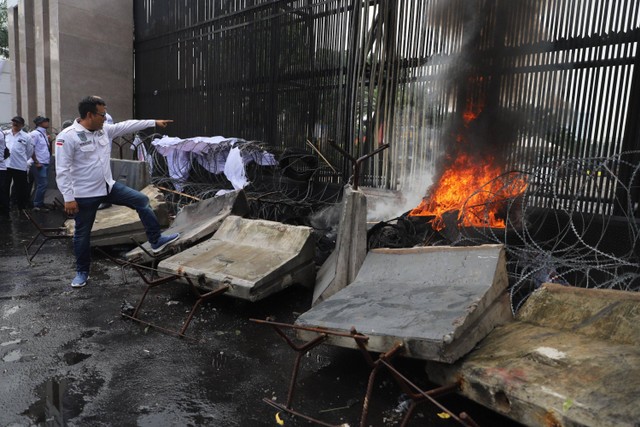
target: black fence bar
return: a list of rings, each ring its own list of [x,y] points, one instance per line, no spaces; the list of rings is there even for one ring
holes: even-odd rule
[[[147,0],[134,2],[136,71],[135,102],[137,117],[173,117],[175,136],[217,135],[262,141],[277,149],[294,148],[311,151],[305,141],[310,140],[341,173],[326,180],[348,179],[352,170],[349,162],[328,144],[331,139],[356,158],[368,154],[387,142],[392,148],[363,165],[361,185],[395,189],[423,186],[425,190],[447,148],[447,132],[473,100],[498,117],[517,118],[517,129],[511,141],[504,141],[508,168],[521,169],[553,160],[609,156],[640,147],[637,114],[640,109],[638,59],[640,39],[640,0],[450,0],[195,0],[191,1]],[[620,209],[611,202],[621,190],[609,182],[597,185],[579,173],[559,184],[558,195],[580,192],[585,196],[576,209],[586,213],[614,213]],[[538,196],[537,204],[550,207],[563,202]]]

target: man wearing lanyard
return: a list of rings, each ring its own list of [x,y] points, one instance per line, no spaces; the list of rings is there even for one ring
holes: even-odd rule
[[[113,180],[110,163],[111,147],[111,140],[119,136],[132,133],[153,126],[165,128],[172,120],[129,120],[111,125],[105,124],[106,104],[102,98],[95,96],[88,96],[80,101],[78,108],[80,116],[73,124],[60,132],[57,137],[55,145],[56,163],[56,178],[58,187],[64,198],[64,211],[69,215],[75,215],[75,230],[73,240],[74,252],[76,260],[76,275],[71,283],[72,287],[77,288],[85,286],[89,277],[90,265],[90,235],[98,207],[103,202],[126,206],[136,210],[143,224],[153,252],[158,254],[168,245],[179,238],[179,234],[162,236],[159,223],[149,204],[148,196]]]
[[[50,160],[49,139],[48,140],[47,130],[49,127],[49,118],[39,116],[34,119],[36,129],[30,133],[35,146],[35,159],[34,164],[35,168],[34,175],[36,179],[36,188],[33,200],[33,210],[36,211],[46,212],[50,211],[44,206],[44,198],[48,183],[48,168]]]
[[[7,174],[7,186],[13,184],[12,193],[14,193],[17,206],[20,210],[29,208],[29,201],[30,197],[27,177],[28,161],[34,157],[34,146],[31,137],[22,130],[26,121],[20,116],[16,116],[12,118],[12,126],[10,131],[5,134],[5,140],[10,152],[10,157],[6,160]]]

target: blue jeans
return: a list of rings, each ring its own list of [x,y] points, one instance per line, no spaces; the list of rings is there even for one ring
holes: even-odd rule
[[[36,180],[36,188],[34,196],[33,203],[34,207],[44,207],[44,198],[45,194],[48,184],[48,164],[42,164],[40,168],[32,166]]]
[[[102,202],[125,206],[136,210],[143,225],[149,242],[156,242],[161,234],[160,224],[150,206],[148,197],[142,193],[116,181],[111,191],[107,196],[80,198],[76,199],[80,211],[75,215],[75,231],[73,239],[74,252],[76,259],[76,271],[89,273],[91,260],[90,253],[90,233],[95,220],[97,209]]]

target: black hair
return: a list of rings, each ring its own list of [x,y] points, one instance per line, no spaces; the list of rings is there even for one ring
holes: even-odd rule
[[[86,118],[87,114],[91,112],[92,113],[97,113],[97,106],[99,105],[106,106],[105,101],[101,98],[97,96],[87,96],[80,101],[78,105],[78,109],[81,119]]]

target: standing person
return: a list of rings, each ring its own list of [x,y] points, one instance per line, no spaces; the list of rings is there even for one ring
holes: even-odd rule
[[[49,118],[38,116],[33,120],[36,127],[30,134],[35,146],[35,158],[32,168],[35,178],[36,188],[33,200],[33,211],[49,212],[44,203],[44,198],[48,183],[48,170],[50,159],[49,141],[47,131],[49,127]]]
[[[111,140],[116,137],[154,126],[164,128],[173,120],[129,120],[111,125],[105,124],[106,104],[102,98],[95,96],[89,96],[79,101],[78,108],[80,116],[74,123],[59,133],[55,144],[57,184],[64,198],[64,210],[69,215],[75,215],[75,231],[73,239],[74,252],[76,259],[76,275],[70,285],[75,288],[85,286],[89,277],[90,265],[90,234],[96,215],[97,209],[102,201],[129,207],[136,210],[143,224],[153,252],[158,253],[171,243],[178,239],[179,234],[161,235],[160,225],[151,207],[147,196],[120,183],[113,180],[110,162]]]
[[[9,218],[9,204],[10,206],[9,187],[7,181],[7,170],[6,166],[5,161],[9,154],[9,152],[6,147],[5,136],[4,132],[0,131],[0,217],[5,218]]]
[[[29,209],[30,195],[27,178],[28,161],[34,157],[34,145],[30,136],[22,130],[25,123],[24,119],[20,116],[16,116],[12,118],[12,125],[11,129],[5,136],[7,146],[10,152],[10,157],[6,160],[7,172],[7,185],[11,186],[12,182],[11,195],[15,197],[15,201],[19,209]]]

